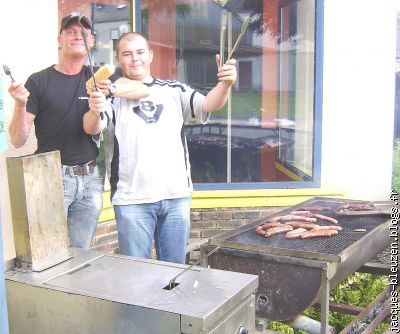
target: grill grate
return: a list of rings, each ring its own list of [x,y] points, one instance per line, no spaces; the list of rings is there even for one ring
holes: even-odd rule
[[[306,239],[285,239],[285,233],[280,234],[267,238],[257,235],[254,228],[249,229],[231,237],[226,240],[232,242],[271,247],[279,249],[295,250],[317,253],[321,253],[338,255],[348,247],[375,228],[389,220],[388,215],[343,216],[338,217],[332,214],[333,211],[320,211],[319,213],[332,217],[338,220],[340,226],[344,229],[336,235],[331,237],[325,237]],[[320,220],[316,223],[322,226],[328,226],[332,224]],[[329,206],[325,203],[319,203],[317,202],[312,205]],[[354,229],[365,229],[365,232],[355,232]],[[329,204],[330,208],[332,206],[330,202]],[[301,208],[296,209],[301,211]]]

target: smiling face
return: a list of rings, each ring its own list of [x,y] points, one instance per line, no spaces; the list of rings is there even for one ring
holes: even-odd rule
[[[153,52],[149,48],[148,41],[140,35],[133,33],[123,36],[119,41],[117,51],[117,61],[125,77],[142,82],[151,82],[151,72],[150,68],[153,57]]]
[[[58,44],[61,51],[62,55],[68,57],[77,58],[86,57],[87,53],[82,35],[82,30],[81,26],[74,22],[63,29],[58,37]],[[89,29],[85,29],[87,36],[88,48],[92,47],[94,43],[94,38]]]

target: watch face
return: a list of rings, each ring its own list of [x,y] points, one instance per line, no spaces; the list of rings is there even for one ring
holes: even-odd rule
[[[115,94],[117,90],[116,85],[114,84],[110,84],[109,87],[109,91],[111,95]]]

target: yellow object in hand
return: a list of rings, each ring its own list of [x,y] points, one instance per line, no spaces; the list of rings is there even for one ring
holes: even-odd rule
[[[106,64],[101,67],[95,72],[94,77],[96,82],[107,79],[112,75],[114,74],[115,70],[115,66],[113,65]],[[87,88],[91,87],[94,83],[93,77],[86,82],[86,86]]]

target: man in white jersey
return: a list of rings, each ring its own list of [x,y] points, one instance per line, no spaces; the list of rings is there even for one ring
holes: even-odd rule
[[[149,88],[148,96],[135,100],[120,98],[113,98],[113,110],[107,119],[101,120],[100,113],[107,108],[105,97],[101,92],[91,92],[89,104],[91,112],[85,114],[84,127],[86,132],[93,135],[98,134],[107,124],[107,137],[106,154],[110,172],[111,196],[118,228],[119,250],[121,254],[145,258],[150,258],[154,237],[157,259],[184,264],[190,228],[190,211],[192,187],[188,151],[183,124],[203,123],[207,121],[210,113],[224,107],[237,76],[234,58],[229,60],[217,71],[218,84],[205,96],[185,84],[175,81],[160,80],[151,76],[151,65],[153,54],[146,39],[140,33],[128,33],[120,37],[117,43],[117,60],[125,78],[141,82]],[[216,55],[216,61],[219,65],[220,56]]]

